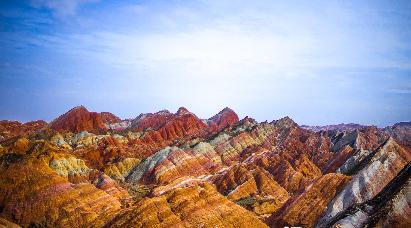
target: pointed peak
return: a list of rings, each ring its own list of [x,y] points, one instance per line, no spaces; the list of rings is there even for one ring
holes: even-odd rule
[[[276,125],[284,127],[288,127],[297,126],[299,125],[293,121],[289,116],[285,116],[285,117],[279,119],[272,122],[273,123]]]
[[[226,107],[224,109],[219,112],[219,114],[230,112],[236,113],[231,109],[232,108]]]
[[[189,110],[184,107],[180,107],[176,113],[176,115],[182,115],[189,114],[192,112],[187,111]]]
[[[237,114],[231,109],[227,107],[226,107],[217,114],[207,120],[207,122],[210,127],[211,131],[218,131],[224,128],[229,125],[232,125],[239,121],[239,118]]]
[[[67,113],[77,111],[75,112],[80,111],[89,112],[87,108],[85,106],[81,105],[77,106],[76,106],[68,111]]]
[[[51,129],[58,131],[68,131],[77,133],[85,130],[91,132],[102,132],[106,130],[106,128],[103,122],[99,113],[93,112],[89,112],[84,106],[80,105],[73,108],[64,114],[55,119],[49,124]]]
[[[231,109],[227,107],[226,107],[223,109],[217,114],[210,118],[209,119],[209,120],[214,121],[215,121],[223,117],[231,116],[238,121],[239,119],[237,114]]]

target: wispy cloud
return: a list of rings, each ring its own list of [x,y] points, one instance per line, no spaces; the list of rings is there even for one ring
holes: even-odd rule
[[[31,0],[31,2],[34,7],[41,8],[47,8],[51,10],[55,16],[59,17],[63,17],[72,16],[76,14],[78,8],[82,5],[88,3],[98,2],[100,0]]]
[[[7,55],[0,56],[2,62],[11,62],[15,69],[25,64],[47,70],[24,73],[9,67],[1,72],[10,87],[22,85],[13,78],[13,74],[27,77],[27,87],[31,87],[29,78],[35,78],[36,84],[51,83],[52,90],[45,86],[44,97],[54,94],[65,101],[81,103],[112,102],[124,112],[156,111],[154,107],[174,109],[184,104],[206,118],[222,106],[232,106],[241,114],[251,114],[259,120],[270,119],[284,115],[293,115],[297,121],[316,124],[337,122],[372,121],[376,124],[386,121],[386,116],[403,119],[411,113],[409,100],[404,100],[409,91],[400,85],[410,83],[411,55],[410,32],[409,12],[405,8],[376,1],[372,6],[365,2],[350,1],[314,2],[299,1],[296,5],[281,1],[262,0],[237,2],[220,0],[202,1],[115,1],[100,1],[92,7],[84,7],[98,0],[33,0],[29,13],[34,18],[44,18],[49,23],[24,23],[30,19],[25,16],[1,33],[0,44]],[[16,18],[12,15],[8,15],[4,27]],[[380,110],[380,102],[388,103],[385,110]],[[45,77],[60,79],[46,81]],[[69,19],[55,21],[55,17]],[[100,99],[93,98],[96,93]],[[44,77],[34,76],[41,73]]]

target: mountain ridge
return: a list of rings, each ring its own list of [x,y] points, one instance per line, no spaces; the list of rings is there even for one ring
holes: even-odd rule
[[[0,133],[8,137],[0,141],[0,222],[24,226],[123,227],[169,226],[173,224],[180,227],[201,226],[275,227],[294,226],[312,227],[332,223],[347,224],[338,214],[344,213],[345,218],[350,218],[350,225],[363,224],[362,217],[386,225],[386,220],[377,220],[373,213],[363,217],[346,208],[351,204],[364,204],[380,195],[397,179],[404,179],[401,170],[411,162],[411,153],[408,142],[411,127],[402,123],[382,129],[374,126],[346,127],[315,131],[300,126],[288,116],[269,122],[258,122],[248,116],[240,120],[232,109],[225,108],[208,119],[201,119],[182,106],[174,114],[167,110],[139,115],[135,118],[123,120],[108,112],[91,112],[83,106],[78,106],[61,115],[50,123],[42,122],[27,125],[3,121],[4,127]],[[398,199],[389,190],[384,209],[389,216],[384,217],[393,224],[411,225],[411,221],[407,221],[409,207],[403,205],[409,190],[406,184],[401,184],[401,191],[395,193]],[[398,213],[395,208],[401,208],[406,212]],[[381,213],[380,209],[374,209],[375,213]],[[354,191],[357,195],[350,198]]]

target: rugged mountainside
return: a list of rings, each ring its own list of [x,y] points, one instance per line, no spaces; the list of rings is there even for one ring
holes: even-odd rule
[[[0,226],[13,227],[23,226],[60,227],[272,227],[296,226],[311,227],[411,226],[410,191],[410,124],[401,123],[382,129],[373,126],[349,125],[337,125],[322,127],[301,127],[288,117],[273,121],[260,123],[249,117],[240,120],[233,110],[226,108],[209,119],[201,119],[182,106],[175,114],[165,110],[154,113],[141,114],[134,119],[123,120],[108,112],[90,112],[82,105],[67,112],[48,124],[43,121],[30,122],[25,124],[9,121],[0,121]]]
[[[411,121],[409,122],[402,122],[392,125],[394,126],[389,126],[383,129],[384,131],[390,135],[400,144],[405,147],[410,151],[411,151]]]
[[[338,130],[343,131],[349,131],[362,129],[367,127],[368,126],[358,124],[350,123],[346,124],[342,123],[343,124],[329,125],[321,126],[317,126],[301,125],[302,128],[310,130],[317,132],[322,131]]]
[[[6,140],[17,136],[24,135],[28,135],[32,134],[41,129],[47,126],[47,122],[41,120],[35,121],[31,121],[23,124],[17,121],[13,121],[3,120],[1,121],[0,122],[0,141]]]
[[[72,109],[63,115],[54,120],[50,124],[50,128],[57,131],[67,131],[75,133],[78,133],[82,131],[87,131],[95,133],[102,133],[107,130],[107,129],[102,119],[108,120],[110,123],[113,119],[116,119],[116,117],[106,113],[102,113],[104,114],[94,112],[90,112],[83,106],[79,106]]]

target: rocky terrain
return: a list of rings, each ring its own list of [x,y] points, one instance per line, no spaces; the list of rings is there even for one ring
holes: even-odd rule
[[[352,124],[343,124],[320,127],[300,126],[288,117],[261,123],[247,117],[240,119],[233,110],[226,108],[208,119],[201,119],[182,106],[176,113],[165,110],[154,113],[139,114],[136,118],[123,120],[109,112],[92,112],[79,105],[49,123],[42,121],[23,123],[15,121],[0,121],[0,227],[277,227],[291,226],[314,227],[411,227],[410,169],[411,151],[411,124],[402,122],[385,128]]]

